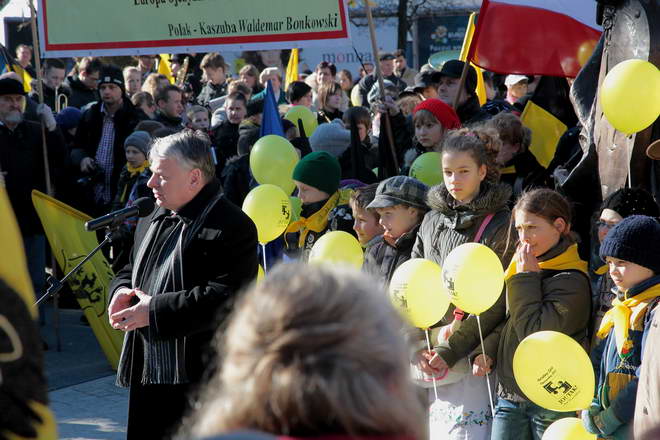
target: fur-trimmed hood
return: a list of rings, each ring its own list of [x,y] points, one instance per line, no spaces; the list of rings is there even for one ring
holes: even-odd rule
[[[467,205],[458,205],[455,199],[451,196],[443,182],[429,189],[427,196],[427,205],[431,209],[450,216],[457,211],[470,211],[476,214],[487,212],[496,212],[505,207],[511,195],[512,191],[510,186],[503,183],[491,184],[487,183],[483,184],[481,190],[475,199]]]

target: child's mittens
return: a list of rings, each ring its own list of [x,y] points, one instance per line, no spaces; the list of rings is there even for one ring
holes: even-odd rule
[[[592,406],[587,410],[582,410],[581,417],[583,425],[588,432],[592,434],[599,434],[601,433],[597,426],[594,423],[592,417],[599,412],[597,408]]]
[[[623,424],[614,413],[612,407],[599,411],[598,407],[593,406],[588,410],[582,410],[582,419],[584,427],[588,432],[602,436],[607,436],[613,433]]]
[[[603,435],[607,436],[615,432],[623,423],[618,418],[615,414],[612,407],[600,411],[597,415],[593,416],[593,421]]]

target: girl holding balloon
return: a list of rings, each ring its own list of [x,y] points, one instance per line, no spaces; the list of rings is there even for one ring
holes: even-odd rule
[[[482,129],[449,131],[442,142],[442,163],[444,182],[430,189],[426,200],[431,210],[423,220],[411,257],[428,259],[442,266],[449,253],[458,246],[474,241],[482,243],[492,249],[506,267],[511,255],[505,251],[510,211],[506,206],[512,191],[508,185],[499,183],[499,167],[495,161],[501,142],[494,131]],[[469,356],[480,344],[479,329],[474,315],[462,320],[462,316],[452,306],[442,321],[441,340],[432,351],[423,350],[416,352],[413,372],[425,373],[421,378],[436,377],[436,384],[442,385],[439,402],[434,403],[434,420],[446,439],[489,439],[491,414],[486,381],[481,377],[474,377],[470,371]],[[494,305],[480,315],[482,334],[487,337],[505,318],[505,296],[501,296]],[[427,387],[434,386],[428,379],[418,383]],[[452,376],[454,383],[442,379]],[[447,375],[449,368],[454,373],[463,373]]]
[[[553,411],[539,405],[552,406],[538,401],[532,402],[525,396],[514,376],[514,354],[521,341],[527,336],[540,331],[556,331],[570,336],[580,343],[587,344],[587,330],[590,317],[590,287],[587,271],[587,263],[579,258],[574,237],[571,231],[571,210],[568,201],[557,192],[547,189],[537,189],[523,194],[514,207],[510,230],[517,232],[519,238],[515,255],[505,273],[506,293],[508,313],[499,335],[495,332],[485,339],[485,353],[477,356],[474,361],[474,374],[484,375],[497,360],[498,385],[497,390],[498,397],[492,431],[492,440],[523,440],[530,439],[540,440],[548,426],[558,419],[574,416],[574,412],[563,412]],[[554,402],[553,394],[564,392],[561,386],[546,390],[548,400]]]

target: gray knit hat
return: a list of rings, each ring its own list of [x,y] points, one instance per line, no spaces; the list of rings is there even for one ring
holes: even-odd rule
[[[136,131],[129,135],[126,139],[124,143],[124,148],[132,146],[138,149],[148,158],[149,151],[151,146],[152,137],[145,131]]]
[[[312,151],[324,151],[329,153],[335,157],[339,157],[350,145],[351,140],[350,131],[346,129],[340,119],[336,119],[329,123],[324,123],[319,125],[312,135],[309,140]]]
[[[409,205],[424,210],[429,210],[425,202],[428,186],[414,178],[406,176],[395,176],[382,181],[378,186],[374,200],[366,207],[369,209],[384,208],[402,204]]]

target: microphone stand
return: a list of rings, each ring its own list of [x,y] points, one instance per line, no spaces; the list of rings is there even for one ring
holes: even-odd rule
[[[34,305],[38,306],[48,299],[57,294],[61,289],[66,281],[75,273],[88,261],[104,246],[112,241],[111,237],[114,231],[119,227],[123,220],[123,218],[115,220],[113,223],[106,227],[106,232],[104,240],[94,249],[79,263],[68,273],[64,277],[62,280],[58,280],[51,275],[46,279],[49,286],[45,294],[40,297]]]

